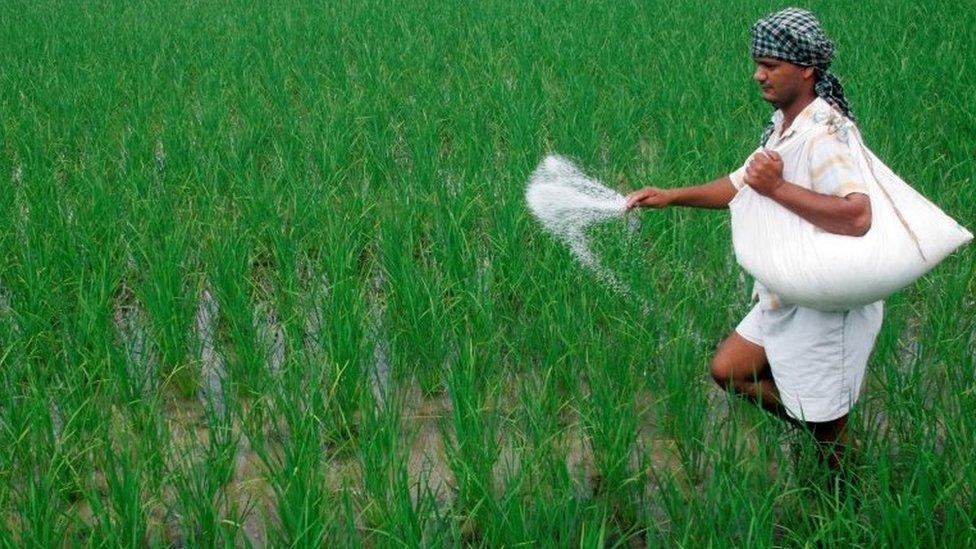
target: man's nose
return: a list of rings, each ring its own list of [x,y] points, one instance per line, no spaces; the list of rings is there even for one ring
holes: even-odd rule
[[[757,82],[761,83],[766,79],[766,75],[762,68],[757,68],[754,73],[753,77]]]

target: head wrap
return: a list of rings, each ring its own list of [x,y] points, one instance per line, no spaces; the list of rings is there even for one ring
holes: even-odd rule
[[[856,122],[840,82],[836,76],[829,71],[829,67],[834,57],[835,49],[833,42],[827,37],[815,16],[810,12],[796,8],[788,8],[769,15],[755,23],[752,28],[751,52],[753,57],[767,57],[779,59],[796,65],[816,68],[815,93],[838,110],[846,117]],[[761,141],[763,145],[774,130],[771,122],[765,127]]]

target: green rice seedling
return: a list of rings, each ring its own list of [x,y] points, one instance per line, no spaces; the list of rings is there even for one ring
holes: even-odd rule
[[[532,458],[525,463],[525,468],[533,474],[540,475],[531,482],[537,490],[545,492],[561,487],[568,487],[570,483],[569,472],[566,466],[567,455],[562,443],[567,434],[569,426],[569,417],[572,413],[570,396],[553,389],[557,368],[570,367],[563,363],[552,363],[541,370],[527,373],[520,379],[521,387],[518,395],[519,433],[525,437],[526,447],[523,451]]]
[[[498,439],[499,419],[498,412],[490,408],[496,403],[498,387],[491,384],[492,380],[485,380],[478,370],[483,364],[472,341],[466,341],[461,348],[458,364],[447,373],[445,381],[451,401],[450,414],[443,424],[443,437],[447,462],[454,476],[455,506],[462,536],[471,542],[475,542],[485,534],[485,530],[497,512],[497,503],[494,486],[494,468],[499,456],[499,443]]]
[[[431,244],[424,241],[429,237],[421,225],[424,221],[408,214],[406,219],[383,219],[379,228],[379,241],[390,338],[390,343],[396,357],[402,357],[391,365],[396,378],[409,373],[417,376],[425,393],[431,394],[443,389],[441,385],[442,368],[452,360],[455,333],[450,323],[452,303],[447,292],[450,283],[442,278],[431,263],[430,250]]]
[[[580,546],[587,546],[594,547],[607,546],[609,542],[607,528],[608,530],[607,516],[600,516],[598,520],[583,524],[580,531]]]
[[[90,483],[84,501],[91,513],[89,540],[98,539],[120,545],[137,545],[150,543],[150,509],[153,493],[160,493],[150,485],[154,473],[159,474],[161,470],[154,466],[156,450],[164,446],[159,444],[147,445],[142,441],[159,441],[140,429],[134,421],[132,426],[121,424],[127,420],[122,412],[121,418],[106,418],[104,429],[97,433],[96,441],[111,444],[114,439],[131,445],[100,449],[94,463],[99,473]]]
[[[330,342],[341,341],[342,333],[328,333],[334,327],[342,329],[341,324],[328,324],[324,319],[336,302],[330,302],[334,297],[344,298],[347,289],[333,284],[316,289],[311,304],[306,347],[299,352],[287,354],[280,375],[270,386],[272,390],[251,409],[245,424],[252,447],[264,466],[270,488],[276,498],[275,512],[267,517],[273,538],[283,542],[300,543],[332,539],[355,521],[354,514],[346,508],[340,513],[338,507],[345,497],[339,487],[349,481],[350,455],[358,436],[361,404],[352,406],[342,393],[344,383],[357,382],[356,394],[363,395],[370,384],[366,379],[348,380],[340,378],[342,368],[335,365],[328,353]]]
[[[16,440],[19,450],[10,470],[11,520],[16,525],[14,529],[16,544],[55,544],[63,541],[65,533],[71,531],[72,518],[67,512],[69,505],[79,497],[82,486],[79,472],[90,468],[85,437],[81,433],[89,400],[78,402],[79,390],[74,390],[74,400],[68,394],[55,405],[51,405],[46,393],[27,395],[19,404],[26,410]],[[56,394],[64,390],[52,385],[46,389]],[[65,416],[65,411],[72,415]]]
[[[133,283],[135,296],[138,302],[145,309],[154,348],[158,350],[160,363],[159,376],[175,387],[180,395],[189,396],[197,384],[197,377],[193,370],[185,366],[191,350],[191,343],[188,339],[193,315],[192,285],[187,284],[186,277],[190,251],[189,235],[176,223],[175,212],[167,207],[170,199],[147,204],[148,221],[144,229],[138,228],[130,241],[135,265],[140,274]]]
[[[269,517],[269,539],[288,544],[320,544],[336,535],[341,525],[337,507],[339,499],[337,487],[330,487],[327,478],[342,479],[338,466],[336,456],[341,454],[340,449],[329,446],[330,423],[342,420],[330,417],[328,403],[317,388],[326,382],[329,371],[302,372],[287,365],[280,386],[270,395],[271,401],[266,409],[255,409],[248,427],[248,437],[267,472],[267,479],[274,497],[274,515]]]
[[[782,447],[784,437],[803,435],[795,432],[782,433],[787,430],[753,404],[733,403],[728,419],[714,423],[708,439],[710,474],[703,489],[706,508],[701,510],[702,516],[710,517],[715,522],[714,531],[722,533],[719,538],[739,543],[757,545],[773,545],[777,544],[776,517],[777,511],[781,506],[788,505],[797,497],[791,483],[796,477],[790,477],[789,463],[792,457],[783,454]],[[802,480],[805,471],[796,474]]]
[[[438,543],[434,529],[442,520],[429,479],[429,474],[423,468],[412,475],[410,450],[415,444],[416,429],[403,419],[403,394],[391,388],[385,391],[378,400],[368,397],[363,403],[363,420],[361,436],[357,442],[358,475],[363,487],[361,507],[365,533],[378,544],[415,546]]]
[[[198,543],[212,545],[221,540],[225,543],[234,539],[239,525],[237,502],[230,499],[226,486],[233,478],[241,436],[234,426],[233,418],[239,416],[242,399],[230,390],[224,358],[226,354],[217,333],[221,311],[209,290],[204,288],[198,304],[194,337],[202,387],[198,389],[198,404],[181,398],[176,404],[198,412],[199,416],[191,412],[183,417],[185,424],[180,426],[181,434],[167,445],[172,453],[167,459],[166,466],[170,479],[168,484],[173,494],[173,501],[165,501],[167,517],[175,526],[169,535]]]
[[[357,323],[366,321],[363,286],[353,280],[345,278],[331,283],[328,288],[328,295],[324,296],[317,306],[321,320],[319,340],[314,344],[317,350],[322,349],[324,353],[313,353],[307,364],[322,371],[324,377],[315,376],[316,385],[312,385],[308,388],[322,393],[326,408],[322,411],[329,419],[323,423],[329,431],[328,438],[339,444],[355,437],[358,427],[359,403],[364,391],[374,383],[375,376],[372,368],[367,369],[368,359],[366,327]],[[331,319],[331,323],[323,319]]]
[[[233,472],[239,440],[227,420],[216,414],[208,413],[207,442],[198,444],[191,443],[188,453],[174,457],[173,486],[176,498],[175,505],[170,509],[171,519],[178,527],[180,539],[187,543],[207,545],[234,544],[241,521],[238,516],[237,502],[231,500],[225,488]]]
[[[213,248],[214,258],[211,264],[213,270],[208,279],[213,285],[213,292],[219,306],[219,328],[215,336],[226,336],[226,346],[223,354],[226,364],[228,379],[227,390],[240,390],[242,395],[263,393],[262,386],[269,377],[266,366],[265,350],[260,344],[260,338],[254,316],[256,282],[253,277],[255,256],[252,241],[246,233],[240,234],[236,228],[228,227],[223,237],[219,237]]]
[[[307,339],[308,324],[314,301],[309,298],[321,289],[314,287],[321,280],[310,280],[314,273],[309,267],[302,249],[302,243],[296,234],[274,233],[270,239],[272,262],[278,267],[262,275],[266,280],[262,286],[264,295],[261,310],[255,310],[256,321],[261,327],[262,339],[265,345],[268,365],[273,375],[280,369],[287,354],[300,352]],[[309,227],[298,223],[291,229],[300,234],[308,231]]]
[[[316,279],[320,281],[320,287],[312,302],[317,334],[310,342],[317,350],[321,350],[321,359],[310,362],[313,368],[327,370],[327,375],[319,388],[327,393],[328,426],[337,442],[354,438],[362,392],[370,385],[367,377],[372,370],[367,367],[373,351],[371,327],[376,325],[371,318],[373,311],[371,301],[380,299],[364,272],[366,268],[359,264],[368,237],[367,212],[363,212],[350,219],[350,223],[360,223],[353,232],[337,227],[329,229],[320,260],[323,267],[316,269]]]
[[[571,421],[574,416],[571,395],[555,390],[557,369],[571,367],[566,363],[553,361],[542,369],[529,371],[519,378],[518,396],[513,398],[515,416],[511,425],[515,459],[499,483],[505,488],[499,496],[499,512],[492,530],[498,542],[513,545],[549,540],[558,544],[570,543],[574,538],[577,527],[576,523],[582,502],[571,463]]]
[[[585,391],[578,397],[581,421],[593,455],[595,474],[592,488],[595,498],[609,509],[611,514],[607,518],[612,526],[610,532],[613,537],[632,528],[636,520],[635,505],[640,505],[640,496],[643,492],[643,473],[632,469],[632,458],[635,450],[636,440],[645,413],[638,408],[637,389],[640,385],[634,375],[635,369],[628,364],[612,359],[599,358],[584,353]]]
[[[115,333],[108,339],[111,344],[109,363],[114,368],[113,376],[118,384],[116,390],[121,401],[128,402],[136,402],[154,397],[162,380],[158,379],[159,369],[158,355],[152,345],[148,331],[148,317],[124,281],[120,283],[112,302],[112,321]]]
[[[657,414],[664,422],[662,427],[669,437],[674,439],[679,456],[686,473],[693,481],[702,477],[705,472],[706,449],[704,445],[707,427],[706,402],[703,397],[702,389],[704,381],[700,372],[707,363],[700,348],[682,338],[671,343],[670,349],[662,356],[667,357],[658,367],[663,375],[666,391],[661,397]]]

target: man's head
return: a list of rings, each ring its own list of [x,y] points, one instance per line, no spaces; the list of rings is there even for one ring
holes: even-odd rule
[[[751,53],[757,65],[754,78],[763,89],[763,98],[779,108],[789,104],[799,96],[813,93],[819,71],[828,70],[834,54],[834,43],[825,35],[817,19],[809,12],[795,8],[788,8],[769,15],[755,23],[752,28]]]
[[[810,12],[796,8],[787,8],[778,12],[768,15],[754,24],[752,28],[751,53],[757,65],[754,78],[762,87],[763,98],[779,108],[789,104],[801,94],[810,90],[838,109],[845,117],[855,120],[839,81],[829,70],[835,51],[834,43],[827,37],[815,16]],[[770,133],[767,126],[764,137]]]

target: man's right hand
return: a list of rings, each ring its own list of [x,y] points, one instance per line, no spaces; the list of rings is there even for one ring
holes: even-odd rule
[[[635,207],[658,208],[662,208],[668,206],[672,200],[672,193],[667,189],[663,189],[652,187],[647,187],[631,193],[626,197],[626,209],[630,210]]]

